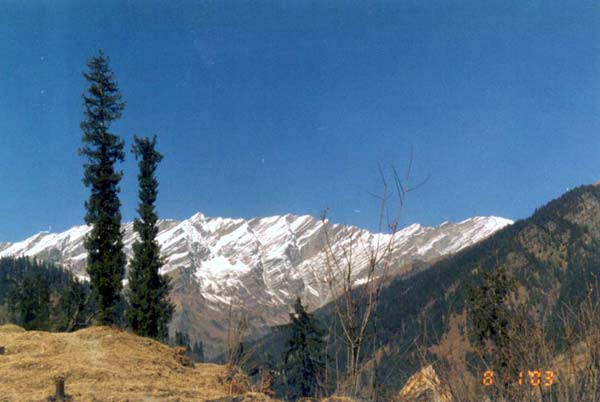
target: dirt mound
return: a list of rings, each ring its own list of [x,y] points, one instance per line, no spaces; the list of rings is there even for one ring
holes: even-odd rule
[[[0,326],[0,346],[5,346],[5,353],[0,356],[0,402],[46,401],[54,392],[55,379],[60,376],[66,376],[66,393],[72,397],[73,402],[98,401],[131,402],[203,401],[221,398],[235,394],[246,394],[246,382],[240,380],[240,375],[234,376],[226,367],[212,364],[198,364],[193,367],[183,362],[181,356],[172,348],[147,338],[140,337],[124,331],[106,327],[94,327],[71,333],[52,333],[36,331],[28,332],[14,325]],[[231,378],[237,379],[233,384]]]

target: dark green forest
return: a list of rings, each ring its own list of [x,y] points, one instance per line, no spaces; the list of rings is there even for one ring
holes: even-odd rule
[[[89,284],[78,280],[71,272],[52,264],[33,259],[24,258],[0,258],[0,321],[4,323],[13,323],[29,330],[72,331],[89,325],[94,306],[89,301]]]

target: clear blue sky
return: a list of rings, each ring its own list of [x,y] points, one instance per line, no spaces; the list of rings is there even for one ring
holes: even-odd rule
[[[403,223],[419,222],[430,225],[477,215],[496,215],[515,219],[528,216],[535,208],[571,187],[600,180],[600,3],[596,1],[314,1],[47,1],[2,0],[0,8],[0,241],[15,241],[50,227],[55,232],[83,222],[83,205],[88,193],[81,181],[83,160],[79,155],[84,63],[101,47],[109,57],[128,106],[115,130],[130,146],[133,135],[158,135],[160,149],[166,156],[160,168],[159,215],[179,219],[200,211],[211,216],[248,217],[287,213],[318,215],[321,210],[330,207],[332,220],[374,228],[376,203],[366,192],[379,190],[377,165],[404,167],[411,145],[415,153],[414,179],[431,175],[429,182],[409,199]],[[136,199],[136,166],[129,152],[121,192],[124,220],[134,218]]]

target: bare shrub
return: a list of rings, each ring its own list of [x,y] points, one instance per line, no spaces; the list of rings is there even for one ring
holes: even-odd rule
[[[512,302],[513,317],[510,323],[510,340],[504,351],[510,364],[501,372],[487,363],[485,357],[476,353],[478,359],[464,370],[456,370],[455,362],[448,361],[442,358],[433,360],[423,358],[423,368],[432,363],[436,368],[436,373],[440,380],[437,384],[438,392],[447,395],[451,395],[451,400],[457,402],[491,401],[496,402],[595,402],[600,401],[600,305],[597,279],[590,283],[587,296],[576,306],[562,306],[559,321],[550,333],[548,329],[549,318],[545,315],[535,316],[526,310],[526,306]],[[483,384],[486,375],[488,386]]]
[[[335,376],[336,394],[357,397],[360,390],[360,380],[366,356],[365,349],[370,340],[372,349],[376,350],[376,310],[381,292],[386,283],[392,266],[399,263],[394,258],[394,251],[401,214],[407,194],[420,186],[408,187],[412,160],[412,151],[405,177],[401,178],[394,168],[391,185],[386,179],[381,169],[382,192],[374,196],[379,202],[377,231],[372,238],[364,239],[349,227],[336,228],[343,233],[337,233],[344,241],[333,242],[326,215],[322,214],[322,220],[325,231],[324,263],[325,267],[325,283],[333,301],[334,319],[329,328],[334,351],[334,373],[326,372],[328,376]],[[375,398],[376,388],[375,381],[377,364],[374,360],[371,365],[371,398]]]

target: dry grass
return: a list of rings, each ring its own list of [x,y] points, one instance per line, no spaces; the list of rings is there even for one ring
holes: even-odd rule
[[[14,325],[0,326],[0,346],[6,346],[6,353],[0,356],[0,401],[5,402],[45,401],[54,391],[54,379],[62,375],[67,376],[66,387],[67,394],[72,396],[74,402],[98,401],[131,402],[135,401],[156,402],[168,402],[204,401],[229,396],[232,388],[228,380],[232,373],[224,366],[209,364],[199,364],[194,367],[187,367],[174,349],[158,342],[123,331],[107,327],[92,327],[72,333],[52,333],[36,331],[27,332]],[[241,394],[247,391],[238,387],[234,392]]]

